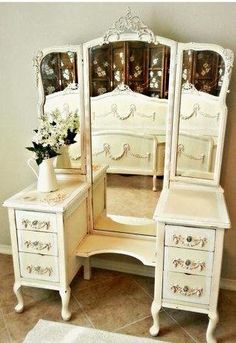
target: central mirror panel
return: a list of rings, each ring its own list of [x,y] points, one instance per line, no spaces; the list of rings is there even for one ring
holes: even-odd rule
[[[176,170],[176,176],[213,180],[215,171],[217,147],[219,136],[220,121],[222,112],[219,97],[224,78],[225,68],[224,62],[220,54],[214,51],[208,50],[183,50],[182,65],[182,82],[180,100],[178,138]]]
[[[94,213],[95,229],[113,231],[155,236],[155,224],[152,220],[163,182],[166,133],[166,124],[168,112],[168,97],[170,61],[170,47],[162,44],[157,44],[140,41],[118,41],[100,45],[94,46],[89,49],[91,130],[93,171],[107,165],[106,205],[105,212],[97,214],[96,205],[96,193],[94,189]]]

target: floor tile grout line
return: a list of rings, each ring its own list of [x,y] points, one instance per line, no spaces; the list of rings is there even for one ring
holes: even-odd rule
[[[148,295],[153,301],[153,296],[152,296],[146,291],[144,287],[141,286],[137,280],[133,279],[136,284],[143,290],[146,295]]]
[[[167,316],[173,320],[188,336],[196,343],[198,343],[200,342],[188,332],[185,328],[181,326],[177,320],[173,317],[164,309],[163,310],[167,315]]]
[[[6,320],[3,312],[2,309],[0,309],[2,316],[6,331],[7,331],[8,336],[11,343],[13,342],[10,332],[7,325],[7,321]]]
[[[114,280],[115,278],[120,277],[120,275],[116,275],[118,276],[115,276],[108,280],[100,281],[97,282],[92,285],[89,285],[84,287],[80,289],[79,290],[79,291],[83,291],[89,289],[87,288],[91,288],[94,287],[98,285],[102,285],[108,282],[110,282]],[[93,268],[99,269],[101,268],[97,268],[95,267]],[[121,271],[120,273],[122,273]]]
[[[92,328],[96,328],[95,327],[92,321],[89,317],[85,310],[84,311],[83,307],[73,293],[72,292],[72,296],[79,307],[82,311],[86,318],[89,322],[91,324]]]
[[[151,317],[150,315],[143,317],[137,320],[130,323],[124,325],[118,328],[114,329],[114,332],[117,332],[122,329],[137,323],[141,321]]]

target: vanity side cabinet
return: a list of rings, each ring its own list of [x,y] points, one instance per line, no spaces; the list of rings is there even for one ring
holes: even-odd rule
[[[22,297],[21,286],[26,286],[58,290],[60,294],[62,302],[62,306],[61,315],[64,320],[69,320],[71,316],[68,306],[70,298],[70,283],[82,265],[80,260],[76,255],[76,249],[79,243],[86,235],[88,231],[88,223],[87,206],[88,192],[83,190],[80,195],[75,193],[66,204],[45,207],[40,201],[35,205],[34,209],[29,209],[29,205],[22,200],[20,205],[15,201],[7,200],[5,204],[8,208],[14,269],[15,277],[14,290],[18,303],[15,308],[16,312],[22,312],[24,308],[23,295]],[[46,212],[50,207],[52,212]]]
[[[209,323],[207,331],[207,342],[216,342],[213,336],[213,332],[218,321],[217,306],[219,290],[223,249],[224,229],[212,228],[202,228],[173,225],[167,225],[164,223],[158,223],[157,255],[156,280],[160,280],[155,285],[154,300],[152,306],[152,312],[154,320],[154,324],[150,330],[151,335],[157,335],[160,327],[157,313],[164,307],[208,314],[209,319]]]

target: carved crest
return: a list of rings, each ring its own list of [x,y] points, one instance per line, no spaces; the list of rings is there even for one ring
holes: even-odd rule
[[[130,9],[129,7],[126,16],[119,18],[105,34],[103,38],[105,44],[109,43],[110,37],[114,35],[118,38],[116,39],[119,40],[120,36],[120,34],[125,33],[137,33],[137,34],[140,39],[144,36],[148,37],[148,42],[151,43],[151,42],[156,44],[158,43],[156,40],[154,33],[143,23],[139,17],[132,14]]]

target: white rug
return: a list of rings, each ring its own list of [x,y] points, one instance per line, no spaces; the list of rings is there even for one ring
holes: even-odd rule
[[[157,343],[162,341],[152,339],[139,337],[120,334],[103,331],[94,329],[56,322],[41,320],[40,319],[35,326],[27,335],[23,343]]]

